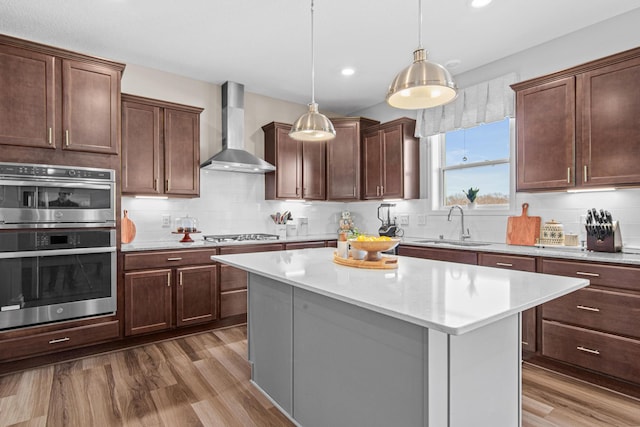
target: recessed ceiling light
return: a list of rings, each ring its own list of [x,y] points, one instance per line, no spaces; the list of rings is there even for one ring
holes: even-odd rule
[[[475,8],[480,8],[484,7],[488,5],[493,1],[491,0],[471,0],[471,6]]]
[[[447,61],[444,65],[446,68],[451,70],[456,68],[460,66],[461,62],[461,60],[457,59],[454,59]]]
[[[341,71],[341,74],[345,76],[350,76],[354,74],[355,72],[356,71],[352,68],[348,67],[347,68],[343,68]]]

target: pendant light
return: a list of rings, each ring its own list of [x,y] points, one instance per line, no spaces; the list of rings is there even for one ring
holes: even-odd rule
[[[315,100],[315,67],[314,44],[314,0],[311,0],[311,55],[312,59],[311,64],[311,102],[309,105],[309,111],[298,118],[293,125],[289,135],[292,139],[303,141],[325,141],[335,138],[336,132],[333,125],[329,119],[318,111],[318,106]]]
[[[422,46],[422,9],[421,0],[418,0],[419,16],[419,44],[417,49],[413,52],[414,62],[398,74],[390,85],[386,98],[387,103],[393,107],[403,109],[420,109],[429,108],[449,103],[457,97],[457,87],[449,71],[443,66],[428,60],[426,52]]]

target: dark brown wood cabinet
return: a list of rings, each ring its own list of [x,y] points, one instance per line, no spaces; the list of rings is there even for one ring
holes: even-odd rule
[[[486,253],[479,253],[478,258],[478,265],[513,270],[536,272],[536,259],[532,257]],[[536,308],[532,308],[522,312],[521,321],[522,349],[531,352],[535,352],[537,348],[536,342],[537,338],[537,319]]]
[[[161,195],[188,197],[199,196],[200,123],[199,118],[202,108],[189,106],[135,96],[123,93],[122,98],[122,194]]]
[[[192,249],[190,250],[133,252],[124,254],[125,326],[125,335],[129,336],[167,330],[172,328],[210,322],[218,319],[218,266],[211,261],[210,257],[216,254],[216,249]]]
[[[247,272],[243,270],[227,265],[221,263],[220,268],[220,316],[222,319],[247,313]],[[284,249],[284,245],[277,243],[267,243],[269,244],[224,246],[219,248],[220,255],[257,252],[279,251]]]
[[[419,146],[418,139],[414,137],[415,125],[415,120],[403,118],[369,128],[364,131],[362,145],[363,179],[362,198],[366,200],[385,199],[415,199],[420,197],[419,190]]]
[[[326,141],[297,141],[289,137],[290,125],[276,122],[272,122],[262,127],[265,135],[265,160],[276,166],[276,171],[265,174],[265,199],[289,199],[326,200],[325,166],[326,162]]]
[[[640,322],[637,315],[640,310],[640,268],[583,262],[548,259],[542,259],[541,272],[551,274],[585,278],[590,279],[590,286],[542,305],[542,355],[590,370],[640,384],[640,370],[635,362],[640,356]]]
[[[336,137],[327,143],[327,170],[326,174],[327,188],[327,200],[344,201],[360,200],[361,190],[361,142],[362,132],[369,127],[378,125],[379,121],[358,117],[348,117],[331,119],[336,131]]]
[[[402,244],[398,248],[398,255],[405,256],[442,261],[461,263],[474,265],[478,265],[478,253],[474,251],[432,248],[419,246],[414,246]]]
[[[640,157],[640,124],[637,119],[640,114],[640,87],[637,83],[640,78],[640,47],[556,73],[511,85],[516,92],[517,161],[517,191],[563,190],[577,187],[630,186],[640,185],[640,171],[637,167]]]
[[[58,150],[119,155],[120,139],[119,115],[120,107],[120,81],[124,65],[114,62],[75,53],[6,36],[0,36],[0,144],[22,147],[33,147]]]

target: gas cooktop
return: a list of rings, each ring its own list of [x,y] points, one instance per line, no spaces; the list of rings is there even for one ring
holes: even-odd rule
[[[257,233],[253,234],[240,234],[218,235],[207,235],[203,236],[204,240],[211,242],[218,242],[216,243],[225,242],[253,241],[278,240],[279,237],[276,235],[261,233]]]

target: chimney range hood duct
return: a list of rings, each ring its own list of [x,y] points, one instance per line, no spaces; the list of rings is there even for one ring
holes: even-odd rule
[[[244,86],[238,83],[226,81],[222,86],[222,151],[201,164],[202,169],[211,170],[230,171],[248,173],[263,173],[275,171],[275,166],[244,150]]]

